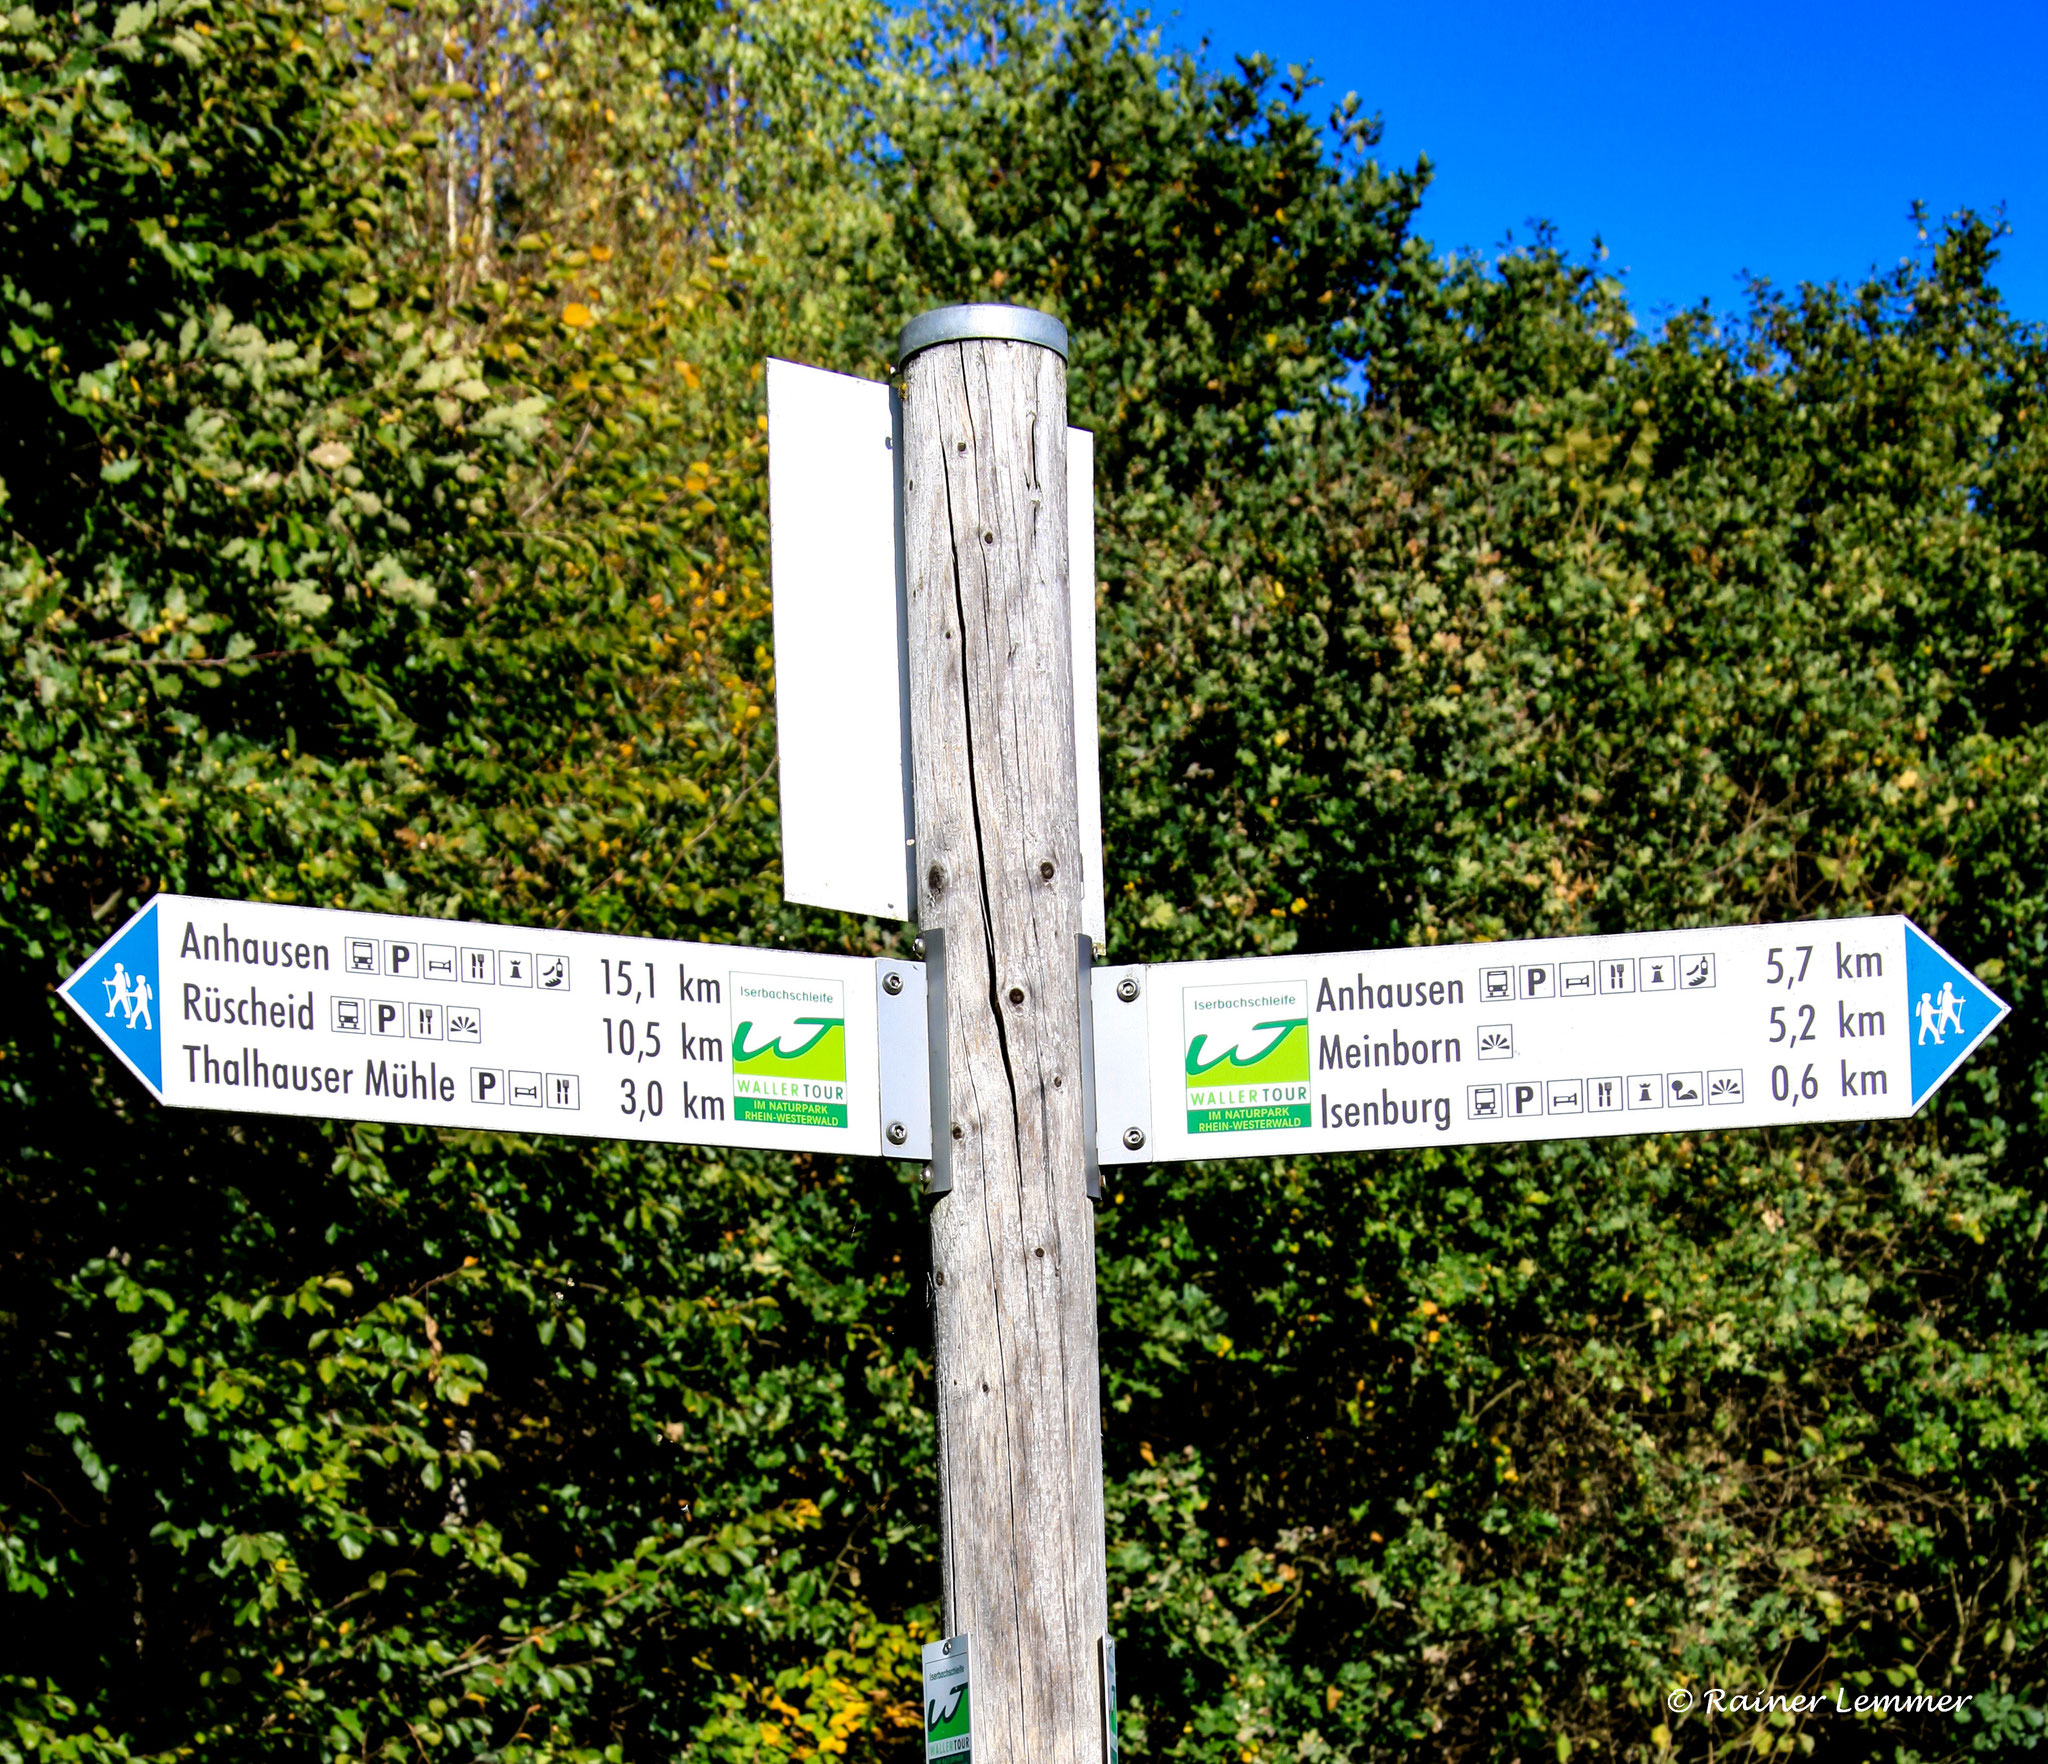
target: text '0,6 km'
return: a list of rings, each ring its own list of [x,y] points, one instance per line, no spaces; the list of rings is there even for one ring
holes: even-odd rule
[[[921,970],[864,959],[157,895],[66,982],[61,995],[166,1105],[650,1141],[882,1154],[884,1146],[880,1043],[897,1019],[915,1047],[905,1069],[921,1073],[924,1028]],[[929,1135],[922,1094],[894,1110],[890,1153],[915,1156]]]
[[[2009,1008],[1905,918],[1883,917],[1619,936],[1167,965],[1134,970],[1121,998],[1116,969],[1101,972],[1094,994],[1102,1162],[1485,1143],[1899,1117],[1912,1114],[2005,1016]],[[1115,1073],[1144,1070],[1146,1095],[1136,1102],[1119,1089]],[[1150,1125],[1134,1134],[1121,1123],[1142,1110]],[[1143,1062],[1129,1058],[1132,1035],[1144,1037]]]

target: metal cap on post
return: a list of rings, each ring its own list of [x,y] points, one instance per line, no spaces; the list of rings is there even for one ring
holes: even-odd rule
[[[1066,360],[1069,352],[1067,328],[1058,319],[1032,309],[997,303],[968,303],[929,310],[906,323],[899,337],[896,358],[899,369],[921,350],[943,343],[978,340],[1023,342],[1047,348]]]

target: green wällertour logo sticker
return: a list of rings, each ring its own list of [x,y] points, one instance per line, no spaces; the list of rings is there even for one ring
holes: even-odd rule
[[[925,1702],[926,1764],[972,1764],[969,1640],[963,1635],[924,1645],[922,1652],[922,1686]]]
[[[731,1047],[735,1120],[786,1125],[845,1128],[848,1123],[844,988],[840,983],[825,980],[734,974]]]
[[[1308,1128],[1311,1120],[1307,982],[1183,989],[1187,1130],[1192,1134]]]

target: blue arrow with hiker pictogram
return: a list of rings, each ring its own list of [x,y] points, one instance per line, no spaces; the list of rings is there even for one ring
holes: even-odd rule
[[[60,993],[160,1101],[163,1097],[163,1053],[157,904],[152,902],[61,987]]]
[[[1916,1109],[1938,1088],[2009,1013],[2011,1007],[1991,993],[1977,978],[1908,921],[1906,929],[1906,980],[1911,1058],[1912,1106]]]

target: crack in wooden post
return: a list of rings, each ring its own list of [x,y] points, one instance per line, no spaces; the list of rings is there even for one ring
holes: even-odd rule
[[[975,840],[977,886],[982,902],[983,947],[990,1004],[1010,1094],[1013,1132],[1021,1132],[1015,1075],[1010,1059],[1007,1024],[1003,1013],[993,934],[993,911],[989,900],[988,867],[977,776],[971,695],[962,694],[968,798]],[[953,535],[952,582],[964,675],[973,672],[966,664],[968,652],[968,623],[962,587],[958,541],[959,524],[953,505],[950,475],[947,479],[947,512],[949,529]]]

